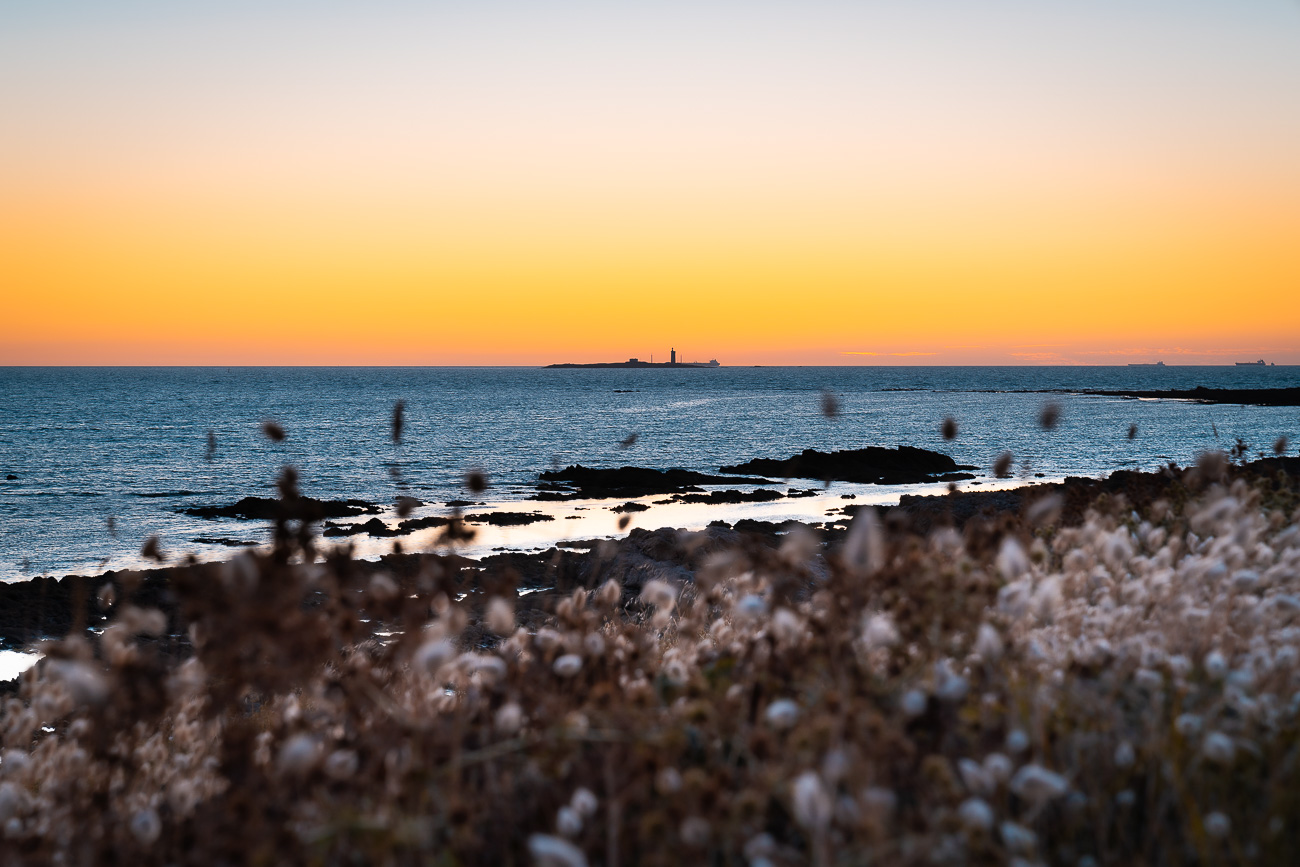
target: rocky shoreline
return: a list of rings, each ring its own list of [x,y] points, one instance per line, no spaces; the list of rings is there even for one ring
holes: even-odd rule
[[[848,504],[822,522],[716,521],[702,531],[690,533],[672,528],[634,529],[620,540],[570,541],[538,553],[501,552],[473,560],[453,553],[393,553],[374,561],[352,560],[350,567],[359,580],[384,576],[403,594],[428,591],[418,585],[423,577],[435,572],[449,592],[472,594],[524,590],[518,601],[521,619],[542,615],[560,598],[599,576],[617,578],[631,600],[650,579],[667,576],[689,582],[708,554],[724,549],[777,548],[791,530],[800,529],[826,555],[842,544],[855,515],[866,506]],[[952,527],[972,539],[997,539],[999,527],[1019,520],[1077,526],[1096,504],[1121,502],[1142,511],[1161,500],[1178,500],[1202,482],[1203,468],[1184,469],[1172,465],[1155,472],[1118,471],[1103,479],[1072,477],[1060,482],[999,491],[958,491],[936,496],[903,496],[897,507],[877,511],[892,530],[922,537],[940,527]],[[188,645],[176,587],[226,581],[234,561],[199,563],[193,560],[144,570],[112,571],[93,576],[41,577],[0,585],[0,649],[21,649],[41,640],[104,626],[113,600],[130,596],[136,605],[164,611],[169,621],[166,642],[174,652],[185,654]],[[1230,477],[1269,482],[1277,491],[1300,489],[1300,458],[1276,457],[1221,468]],[[496,513],[462,519],[506,523],[535,519],[526,513]]]

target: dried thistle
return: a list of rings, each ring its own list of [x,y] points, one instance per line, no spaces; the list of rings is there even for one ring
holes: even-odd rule
[[[944,440],[950,441],[954,439],[958,436],[958,424],[955,418],[950,416],[943,419],[940,429],[941,434]]]
[[[155,535],[150,535],[144,542],[140,550],[141,556],[152,561],[160,563],[165,562],[165,557],[161,550],[159,537]]]
[[[822,391],[820,404],[822,416],[833,419],[838,416],[840,409],[840,402],[838,397],[832,390],[826,389]]]
[[[395,444],[401,444],[404,424],[404,413],[405,405],[404,401],[399,399],[394,404],[391,421],[391,433],[392,439]]]
[[[1061,406],[1057,403],[1053,401],[1043,405],[1039,415],[1039,425],[1045,430],[1053,430],[1059,421],[1061,413]]]
[[[262,423],[261,429],[264,435],[273,442],[281,442],[285,440],[287,435],[285,429],[275,421],[267,420]]]

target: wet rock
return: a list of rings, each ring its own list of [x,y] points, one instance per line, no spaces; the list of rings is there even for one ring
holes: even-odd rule
[[[628,466],[610,469],[590,468],[575,464],[562,470],[540,473],[539,493],[533,499],[622,498],[626,499],[661,494],[676,494],[700,491],[699,485],[726,484],[770,485],[775,483],[765,478],[731,478],[678,469],[661,470]]]
[[[1169,389],[1165,390],[1090,390],[1082,393],[1096,395],[1141,398],[1158,398],[1192,400],[1205,403],[1226,403],[1263,406],[1300,406],[1300,387],[1250,389],[1222,389],[1199,386],[1188,390]]]
[[[650,506],[641,503],[631,502],[627,502],[620,506],[612,507],[611,511],[618,513],[643,512],[649,510]]]
[[[191,539],[190,542],[195,544],[218,545],[230,547],[250,547],[259,544],[253,541],[238,540],[221,537],[197,537]]]
[[[466,516],[464,519],[466,523],[485,523],[495,526],[520,526],[545,521],[550,521],[554,520],[553,516],[537,513],[526,513],[502,511],[496,512]]]
[[[959,465],[948,455],[908,446],[901,446],[895,449],[875,447],[826,453],[810,449],[788,459],[755,459],[742,464],[721,467],[723,473],[757,473],[785,478],[800,478],[882,484],[904,484],[934,481],[945,474],[977,468],[967,465]]]
[[[692,504],[734,504],[754,502],[769,502],[785,498],[783,494],[777,491],[769,489],[759,489],[751,491],[730,490],[696,493],[680,494],[661,502]]]
[[[207,506],[182,509],[182,514],[208,519],[229,518],[248,520],[274,520],[284,514],[285,501],[271,498],[247,497],[227,506]],[[320,500],[309,497],[300,497],[292,502],[293,517],[306,517],[312,521],[330,518],[352,517],[380,513],[380,506],[360,500]]]

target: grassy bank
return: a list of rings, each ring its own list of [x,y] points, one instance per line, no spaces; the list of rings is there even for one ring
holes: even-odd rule
[[[922,522],[860,510],[847,531],[826,539],[802,528],[775,538],[732,533],[645,535],[640,552],[593,551],[583,567],[551,575],[548,592],[518,596],[532,581],[523,562],[481,572],[436,556],[365,565],[341,556],[310,566],[293,565],[314,546],[310,525],[296,519],[291,479],[277,523],[275,554],[170,570],[163,584],[138,576],[85,588],[73,625],[106,616],[103,635],[58,641],[0,708],[0,830],[5,856],[18,862],[583,864],[1116,863],[1285,863],[1300,843],[1300,749],[1300,478],[1291,462],[1264,461],[1242,468],[1213,455],[1195,469],[1121,479],[1088,495],[1047,490],[1007,511],[954,521],[927,504]]]

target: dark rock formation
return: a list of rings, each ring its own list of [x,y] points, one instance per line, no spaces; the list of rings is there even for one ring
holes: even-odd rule
[[[777,491],[769,489],[759,489],[751,491],[741,491],[733,489],[696,493],[677,494],[662,502],[670,503],[703,504],[734,504],[754,502],[769,502],[785,498],[783,494]]]
[[[189,540],[195,544],[220,545],[230,547],[246,547],[255,546],[258,542],[232,539],[221,537],[197,537]]]
[[[761,478],[731,478],[678,469],[661,470],[628,466],[610,469],[590,468],[574,464],[562,470],[541,473],[538,480],[547,484],[539,485],[541,492],[532,498],[540,500],[590,498],[630,498],[662,494],[676,494],[699,491],[698,485],[730,484],[770,485],[775,482]]]
[[[495,526],[520,526],[545,521],[550,521],[554,520],[553,516],[537,513],[527,513],[503,511],[474,515],[469,515],[464,518],[465,523],[485,523]]]
[[[247,520],[274,520],[282,514],[283,501],[271,498],[246,497],[233,504],[225,506],[194,507],[181,510],[183,514],[207,519],[232,518]],[[360,500],[319,500],[309,497],[299,497],[294,504],[294,516],[306,515],[312,520],[322,520],[328,518],[353,517],[366,514],[376,514],[381,511],[377,505]]]
[[[1266,406],[1300,406],[1300,388],[1293,387],[1252,389],[1222,389],[1199,386],[1189,390],[1088,390],[1080,393],[1096,395],[1141,398],[1160,398],[1193,400],[1206,403],[1227,403]]]
[[[723,473],[758,473],[786,478],[800,478],[882,484],[901,484],[974,478],[968,474],[958,474],[954,471],[976,469],[972,466],[959,465],[947,455],[913,447],[901,446],[896,449],[876,447],[827,453],[809,449],[789,459],[755,459],[743,464],[721,467]]]
[[[631,502],[627,502],[620,506],[611,507],[611,511],[618,513],[643,512],[649,510],[650,506],[641,503]]]

